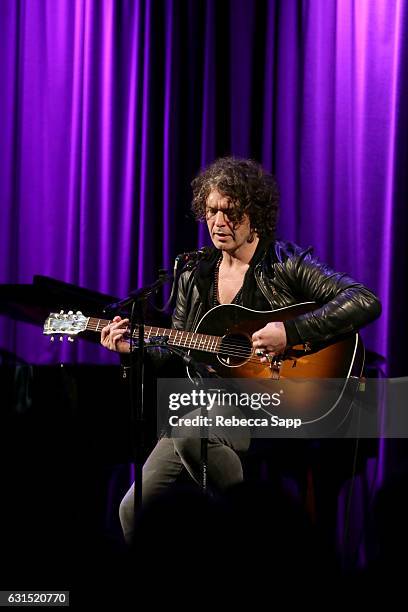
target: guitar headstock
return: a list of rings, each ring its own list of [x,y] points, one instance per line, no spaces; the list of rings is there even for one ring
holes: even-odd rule
[[[72,335],[73,337],[86,330],[89,317],[85,317],[79,310],[74,314],[72,310],[66,313],[61,309],[60,313],[51,313],[44,323],[43,334],[51,336],[50,340],[54,340],[54,335],[59,334],[61,342],[64,336],[68,336],[68,340],[73,341]]]

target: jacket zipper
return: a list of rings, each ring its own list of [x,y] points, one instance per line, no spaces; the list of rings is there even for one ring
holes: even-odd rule
[[[261,277],[261,274],[258,273],[261,265],[260,261],[255,268],[255,279],[259,288],[270,305],[272,310],[273,310],[273,305],[271,301],[271,299],[268,295],[268,290]]]

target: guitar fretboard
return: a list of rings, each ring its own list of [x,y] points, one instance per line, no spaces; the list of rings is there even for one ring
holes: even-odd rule
[[[212,353],[218,353],[220,350],[222,338],[218,336],[209,335],[186,331],[149,326],[145,326],[144,338],[148,341],[154,337],[161,337],[166,336],[168,339],[167,344],[186,348],[200,350]],[[90,331],[100,332],[103,327],[107,326],[111,321],[107,320],[90,317],[86,329]],[[133,331],[133,338],[138,339],[138,330]]]

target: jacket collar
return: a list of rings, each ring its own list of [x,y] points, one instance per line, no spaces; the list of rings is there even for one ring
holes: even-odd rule
[[[220,250],[214,247],[210,247],[207,252],[207,255],[198,262],[194,275],[195,283],[199,293],[201,302],[208,306],[209,294],[213,282],[215,266],[220,255]],[[268,238],[264,238],[259,240],[256,250],[250,262],[250,268],[254,269],[257,264],[262,260],[273,242],[273,239]]]

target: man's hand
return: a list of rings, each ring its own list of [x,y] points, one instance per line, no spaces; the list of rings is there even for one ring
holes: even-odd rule
[[[110,324],[102,329],[101,336],[101,344],[106,348],[112,351],[122,352],[120,353],[130,352],[129,342],[123,340],[129,319],[123,319],[119,316],[116,316]]]
[[[287,343],[286,331],[283,322],[271,322],[256,332],[252,336],[252,343],[255,350],[262,351],[270,357],[276,355],[282,354],[285,350]],[[259,360],[263,363],[268,362],[266,356],[261,356]]]

